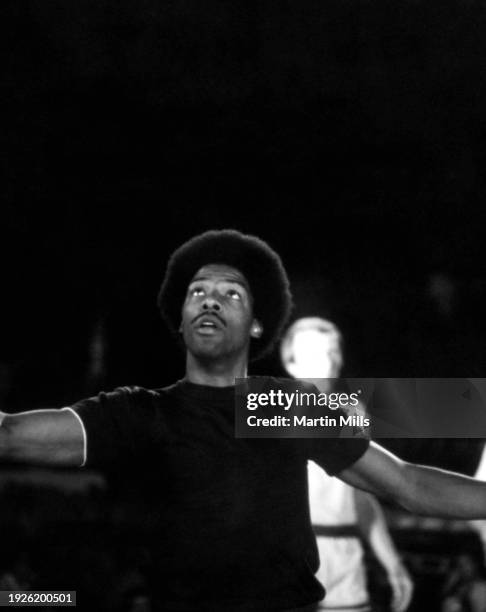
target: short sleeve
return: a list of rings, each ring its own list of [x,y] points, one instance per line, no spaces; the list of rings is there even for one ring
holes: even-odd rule
[[[91,467],[107,468],[130,460],[136,451],[135,442],[140,448],[144,442],[139,438],[138,426],[140,415],[133,404],[132,397],[133,390],[127,386],[107,393],[103,391],[96,396],[81,401],[69,407],[80,419],[84,430],[85,440],[85,452],[84,465]],[[137,435],[139,440],[134,440]]]
[[[351,437],[347,438],[319,438],[309,439],[308,454],[307,459],[313,460],[331,476],[338,474],[345,469],[351,466],[365,453],[369,446],[369,440],[364,437]]]

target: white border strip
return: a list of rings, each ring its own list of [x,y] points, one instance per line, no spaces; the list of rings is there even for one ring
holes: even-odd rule
[[[81,467],[85,466],[87,459],[87,435],[85,427],[83,422],[79,414],[70,407],[65,407],[61,409],[64,410],[69,410],[78,420],[81,426],[83,434],[83,462],[82,462],[80,467]]]

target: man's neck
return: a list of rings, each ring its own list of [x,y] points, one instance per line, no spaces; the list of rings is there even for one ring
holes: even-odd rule
[[[186,374],[185,379],[190,382],[197,384],[218,387],[234,386],[236,378],[243,378],[247,376],[247,362],[246,358],[243,360],[239,359],[235,363],[231,363],[227,358],[223,361],[202,361],[188,353],[186,360]]]

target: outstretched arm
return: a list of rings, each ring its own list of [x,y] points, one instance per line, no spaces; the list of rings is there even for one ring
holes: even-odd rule
[[[45,409],[11,415],[0,412],[0,460],[5,460],[24,463],[59,466],[81,466],[84,460],[84,446],[85,442],[83,428],[77,415],[71,410],[63,410]]]
[[[363,456],[354,464],[340,473],[338,477],[349,484],[394,501],[413,513],[444,518],[469,519],[486,518],[486,483],[478,481],[472,478],[436,468],[421,466],[403,461],[373,442]]]
[[[391,608],[395,612],[402,612],[408,608],[413,592],[413,583],[407,570],[401,561],[400,554],[396,548],[388,529],[383,511],[375,497],[368,493],[358,489],[353,489],[357,512],[358,524],[360,531],[365,539],[369,544],[375,555],[386,571],[392,594]]]
[[[480,520],[471,522],[471,526],[477,533],[481,541],[483,549],[483,556],[486,561],[486,520]],[[483,447],[479,464],[476,470],[475,478],[482,481],[486,481],[486,444],[484,444]]]

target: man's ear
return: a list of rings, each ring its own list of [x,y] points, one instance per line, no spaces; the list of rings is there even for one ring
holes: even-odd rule
[[[263,327],[261,323],[256,319],[254,319],[252,325],[251,324],[250,336],[257,339],[261,337],[263,333]]]

